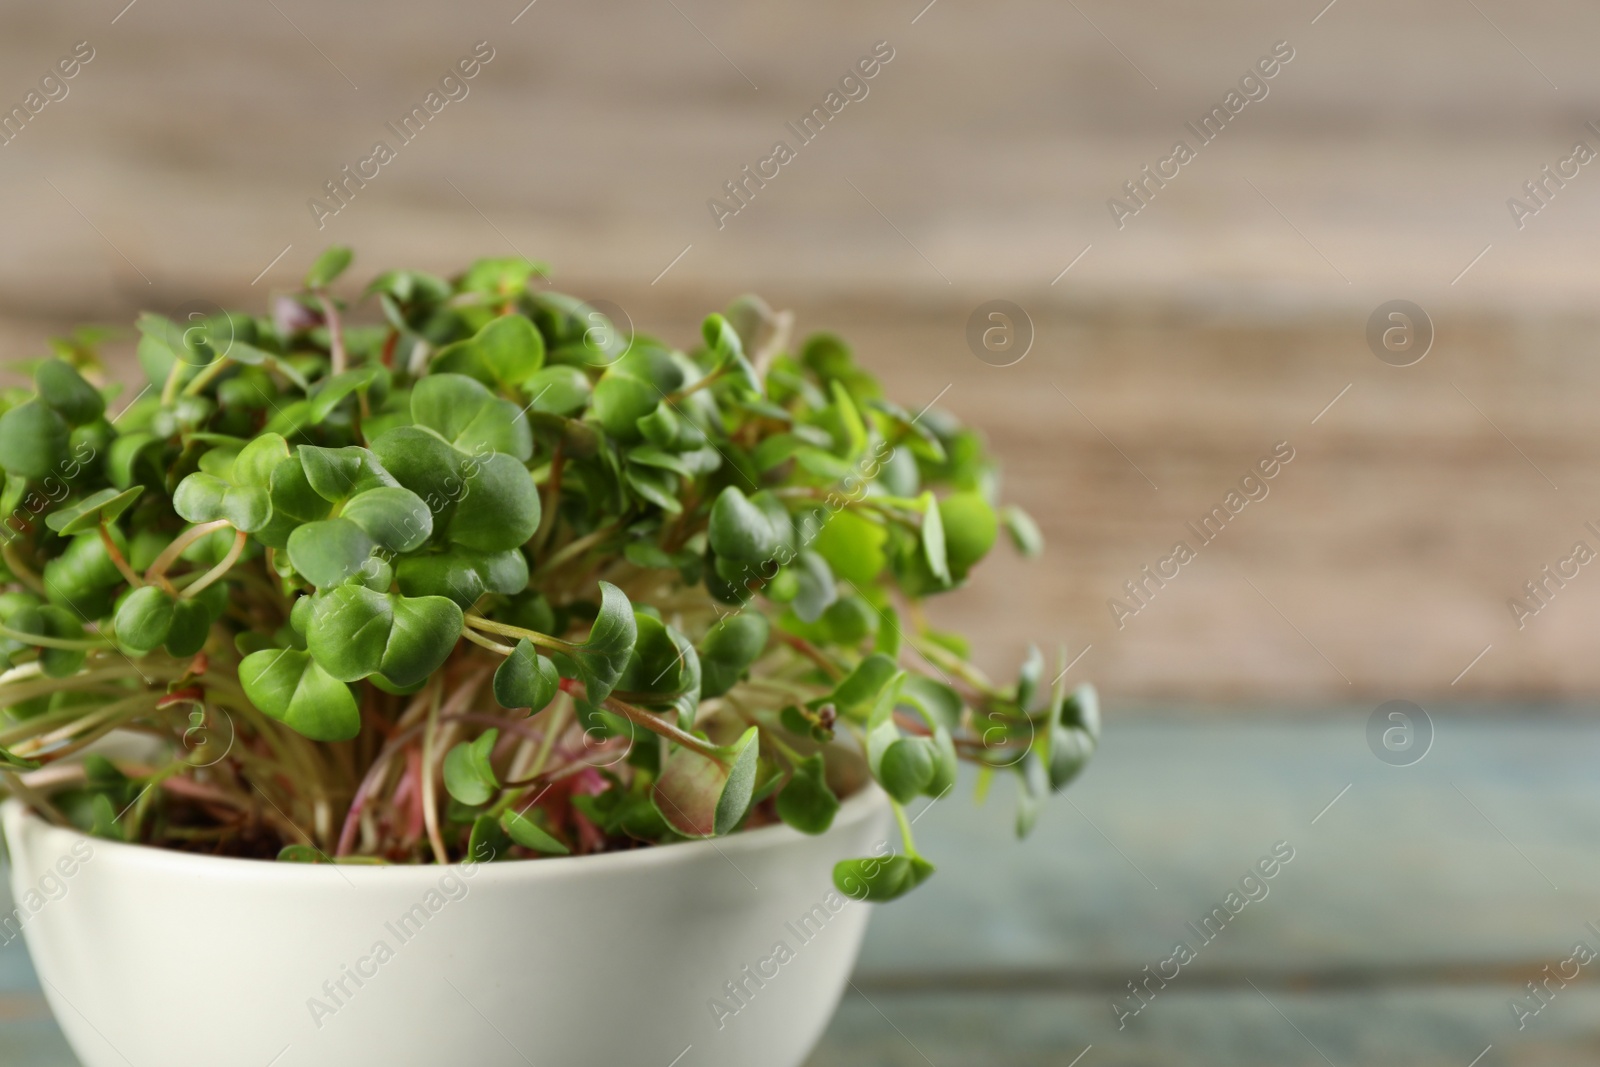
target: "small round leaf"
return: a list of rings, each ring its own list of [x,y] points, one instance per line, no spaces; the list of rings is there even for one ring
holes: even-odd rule
[[[828,830],[841,803],[826,783],[823,757],[819,752],[802,760],[794,768],[791,777],[778,794],[776,801],[777,813],[784,822],[808,834],[820,834]]]
[[[934,866],[920,856],[895,855],[884,857],[868,857],[841,861],[835,865],[833,872],[834,885],[844,894],[853,899],[879,903],[893,900],[911,891],[928,878],[935,870]]]
[[[700,659],[702,675],[701,695],[705,698],[719,697],[733,687],[766,648],[770,629],[767,618],[754,610],[731,615],[714,625],[702,640],[700,648]]]
[[[423,499],[411,490],[398,486],[383,486],[366,490],[350,498],[341,512],[341,517],[357,525],[378,545],[390,551],[400,553],[409,552],[421,546],[433,532],[433,516]]]
[[[352,521],[341,517],[309,523],[297,528],[289,535],[287,545],[290,561],[297,571],[318,588],[332,587],[360,572],[376,545],[372,538]]]
[[[710,545],[720,559],[747,563],[758,563],[770,558],[779,546],[779,538],[766,514],[735,486],[728,486],[719,495],[711,510],[709,525]]]
[[[679,833],[689,837],[707,837],[729,834],[743,821],[753,799],[759,747],[757,726],[750,726],[736,743],[720,751],[717,759],[685,747],[676,748],[667,758],[652,793],[652,800],[663,818]]]
[[[939,502],[938,509],[943,529],[950,572],[957,580],[964,578],[967,572],[987,555],[998,536],[999,521],[993,509],[979,493],[965,491],[952,494]]]
[[[432,430],[459,451],[472,455],[490,451],[507,453],[522,461],[528,459],[532,451],[532,430],[518,406],[496,396],[480,382],[461,374],[442,373],[430,375],[418,382],[411,392],[411,413],[416,425]]]
[[[461,742],[451,747],[443,762],[443,775],[447,791],[456,801],[469,806],[477,806],[486,803],[501,786],[491,764],[492,752],[498,737],[498,729],[490,729],[471,742]]]
[[[41,480],[58,471],[68,459],[70,429],[66,420],[52,408],[36,398],[0,414],[0,466],[7,475],[18,478]]]
[[[39,398],[56,411],[72,425],[82,425],[100,419],[105,411],[105,400],[72,366],[59,359],[49,359],[40,364],[34,375]]]
[[[360,731],[360,713],[350,688],[323,670],[307,652],[290,649],[258,651],[244,658],[239,665],[240,681],[246,693],[259,710],[314,741],[343,741],[353,739]]]
[[[203,648],[210,632],[211,616],[205,605],[195,599],[179,599],[174,603],[171,626],[165,640],[166,651],[174,657],[183,658],[195,655]]]
[[[472,458],[464,490],[444,531],[450,541],[483,552],[499,552],[518,547],[532,537],[539,525],[541,506],[537,488],[527,469],[510,455],[498,452]]]
[[[531,715],[546,707],[554,698],[559,688],[560,676],[553,662],[546,657],[539,655],[531,642],[523,637],[510,656],[505,659],[495,671],[493,685],[496,700],[504,707],[510,709],[528,708]]]
[[[165,643],[172,628],[176,611],[176,600],[157,586],[147,585],[130,592],[121,602],[114,617],[114,626],[118,641],[126,648],[137,653],[149,652]]]

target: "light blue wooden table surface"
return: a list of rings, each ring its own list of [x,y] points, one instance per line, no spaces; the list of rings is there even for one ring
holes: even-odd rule
[[[810,1067],[1248,1065],[1475,1067],[1593,1065],[1600,1061],[1600,987],[1588,968],[1519,1031],[1508,1000],[1543,967],[1565,959],[1578,939],[1600,946],[1585,924],[1600,918],[1600,716],[1527,710],[1436,712],[1434,747],[1420,763],[1404,768],[1382,764],[1366,746],[1366,708],[1294,718],[1182,718],[1145,714],[1112,720],[1092,770],[1048,810],[1028,842],[1010,840],[1010,790],[997,789],[983,809],[954,793],[918,821],[919,845],[941,865],[938,876],[909,898],[877,911],[854,983]],[[39,1067],[76,1064],[47,1014],[24,953],[15,945],[0,949],[0,1064]],[[1190,930],[1276,842],[1288,842],[1295,856],[1213,941],[1202,945]],[[1112,1002],[1170,954],[1178,938],[1198,947],[1195,960],[1120,1030]]]

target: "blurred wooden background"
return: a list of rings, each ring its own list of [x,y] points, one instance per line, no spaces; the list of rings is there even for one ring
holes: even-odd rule
[[[1042,563],[997,562],[936,612],[975,633],[983,662],[1006,672],[1028,640],[1061,644],[1115,700],[1193,703],[1521,697],[1566,702],[1600,691],[1600,657],[1590,654],[1600,581],[1585,570],[1519,631],[1505,602],[1580,539],[1600,512],[1592,410],[1597,167],[1582,167],[1519,231],[1505,203],[1582,138],[1600,149],[1600,74],[1589,55],[1600,12],[1571,5],[1354,0],[1180,4],[1171,0],[750,5],[711,0],[312,4],[304,0],[72,0],[6,10],[0,41],[0,107],[11,108],[80,40],[95,56],[0,154],[0,352],[23,357],[74,320],[115,321],[199,299],[259,305],[331,241],[358,247],[358,278],[399,263],[448,271],[479,255],[519,252],[554,263],[560,286],[625,307],[637,326],[687,340],[698,316],[748,288],[848,337],[909,406],[933,399],[986,430],[1008,470],[1008,494],[1038,515],[1051,544]],[[1176,541],[1257,459],[1287,439],[1297,457],[1224,534],[1120,630],[1105,602]],[[1267,88],[1119,231],[1105,203],[1215,105],[1280,40],[1295,51]],[[484,69],[320,231],[306,202],[373,147],[480,40],[494,52]],[[1395,297],[1421,302],[1438,330],[1431,353],[1409,369],[1380,364],[1363,340],[1368,314]],[[999,297],[1024,307],[1037,335],[1022,363],[991,367],[968,351],[964,328],[975,306]],[[810,111],[879,40],[895,55],[814,141],[801,146],[784,124]],[[798,154],[720,230],[705,203],[781,138]]]
[[[878,918],[852,992],[812,1063],[821,1065],[1238,1063],[1579,1064],[1597,1060],[1593,987],[1575,988],[1523,1033],[1505,1003],[1594,919],[1593,725],[1581,705],[1600,690],[1600,569],[1585,567],[1521,630],[1505,603],[1582,540],[1600,551],[1600,455],[1593,424],[1600,167],[1581,165],[1519,229],[1506,203],[1583,141],[1600,150],[1596,8],[1506,1],[904,0],[751,5],[722,0],[508,0],[319,4],[306,0],[66,0],[0,11],[0,114],[83,40],[95,56],[0,154],[0,354],[25,357],[76,320],[117,321],[199,300],[260,306],[331,241],[359,249],[354,282],[390,265],[452,271],[476,256],[520,253],[552,262],[562,288],[621,306],[639,328],[688,341],[700,316],[748,289],[846,336],[908,406],[933,400],[984,429],[1007,468],[1007,494],[1038,516],[1050,543],[1044,560],[1026,565],[1004,553],[934,614],[973,633],[984,664],[1008,672],[1028,640],[1066,645],[1075,674],[1100,682],[1113,712],[1098,761],[1024,849],[994,840],[1010,813],[945,802],[920,825],[941,876]],[[1304,851],[1268,901],[1137,1025],[1117,1031],[1108,1000],[1279,836]],[[1122,629],[1106,607],[1281,440],[1296,458]],[[306,201],[360,159],[480,40],[495,51],[479,75],[320,231]],[[1106,201],[1161,158],[1281,40],[1295,57],[1120,230]],[[0,1059],[69,1064],[18,944],[0,951]],[[1395,697],[1439,703],[1437,752],[1413,769],[1379,765],[1362,735],[1372,705]],[[1378,361],[1364,338],[1373,309],[1398,298],[1425,306],[1437,331],[1426,359],[1402,369]],[[1036,336],[1020,363],[991,367],[967,348],[968,316],[994,298],[1022,306]],[[814,140],[800,147],[789,130],[880,40],[895,56]],[[720,230],[705,203],[782,138],[798,153]],[[1188,711],[1244,705],[1313,712],[1295,725]],[[1149,718],[1115,714],[1139,703],[1168,709]],[[1581,714],[1525,721],[1555,703]]]

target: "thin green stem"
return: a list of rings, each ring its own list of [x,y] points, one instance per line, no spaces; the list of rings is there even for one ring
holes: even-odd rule
[[[80,752],[112,732],[122,727],[132,718],[139,714],[140,708],[131,708],[109,717],[103,717],[84,733],[74,738],[70,743],[46,753],[35,753],[35,755],[46,755],[51,762],[61,760]],[[146,705],[146,711],[156,711],[155,705]]]
[[[47,596],[47,590],[40,576],[22,561],[17,553],[15,541],[7,540],[0,547],[0,558],[14,577],[34,592],[42,596]]]
[[[903,850],[908,857],[915,857],[919,855],[914,844],[910,823],[906,816],[903,806],[892,798],[889,799],[896,819],[902,839]]]
[[[140,671],[130,666],[111,667],[88,671],[65,678],[34,677],[0,686],[0,707],[8,707],[31,698],[66,690],[82,692],[97,689],[101,683],[116,680],[132,680],[140,677]],[[168,665],[146,665],[145,676],[151,680],[165,682],[177,676],[178,672]]]
[[[449,858],[440,833],[434,779],[434,749],[442,692],[442,679],[433,685],[429,699],[427,724],[424,728],[421,765],[421,787],[424,821],[429,841],[437,864],[448,865]]]
[[[144,789],[137,798],[132,811],[128,816],[129,825],[126,831],[126,840],[139,842],[141,829],[149,808],[155,802],[156,794],[154,788],[182,771],[187,765],[181,761],[176,761],[152,775],[146,783]]]
[[[14,749],[18,754],[30,758],[53,743],[67,739],[109,721],[115,721],[131,712],[154,710],[160,698],[158,694],[143,692],[123,700],[114,702],[88,714],[82,705],[72,709],[78,712],[78,718],[57,727],[55,722],[40,725],[42,729],[55,726],[46,733],[35,733]]]
[[[497,818],[507,810],[515,806],[537,786],[544,784],[547,789],[549,784],[544,782],[544,769],[554,748],[555,741],[566,728],[566,715],[571,706],[570,699],[562,701],[554,712],[526,775],[520,781],[507,783],[508,789],[488,810],[487,814]]]
[[[726,363],[707,374],[691,385],[683,387],[663,396],[663,400],[670,405],[675,405],[680,401],[693,393],[709,387],[732,372],[734,368],[734,363]]]
[[[134,588],[138,588],[144,584],[142,580],[131,567],[112,537],[106,521],[102,518],[98,526],[99,536],[110,558],[117,569]]]
[[[988,678],[984,676],[964,660],[934,642],[907,635],[907,639],[914,649],[925,658],[956,675],[973,687],[977,692],[986,697],[997,698],[1003,695]]]
[[[233,365],[233,361],[224,356],[219,356],[200,370],[181,391],[184,396],[196,396],[213,380],[224,370]]]
[[[512,646],[505,645],[478,634],[469,627],[464,626],[461,631],[461,635],[473,643],[504,656],[510,656],[516,649]]]
[[[564,471],[565,455],[562,443],[557,441],[550,461],[548,478],[540,523],[532,540],[532,547],[535,558],[543,550],[559,519],[560,494]]]
[[[994,778],[994,768],[987,764],[979,764],[978,775],[974,790],[974,801],[981,806],[985,801]]]
[[[82,703],[49,711],[33,718],[24,720],[21,724],[0,733],[0,748],[36,737],[42,732],[79,719],[84,716],[85,707]],[[106,691],[105,695],[113,695],[114,691]]]
[[[806,758],[795,749],[780,738],[771,730],[764,730],[762,736],[763,740],[777,749],[792,766],[796,766]],[[754,724],[760,726],[760,721],[756,720]]]
[[[104,638],[90,639],[80,639],[58,638],[28,633],[0,624],[0,637],[34,646],[67,650],[88,650],[101,649],[110,647],[110,642]]]
[[[924,511],[924,503],[919,499],[899,497],[887,495],[875,495],[862,498],[859,503],[864,506],[877,508],[881,510],[885,508],[895,508],[921,516]]]
[[[725,697],[725,702],[748,724],[762,727],[761,739],[762,743],[773,746],[793,767],[807,757],[781,739],[774,730],[765,728],[765,724],[757,713],[746,708],[738,701],[730,697]]]
[[[185,367],[193,366],[180,356],[174,354],[174,358],[164,383],[160,398],[163,407],[170,406],[176,400]]]
[[[746,678],[737,684],[736,689],[747,689],[760,690],[779,695],[786,699],[797,699],[804,702],[829,691],[825,689],[819,690],[817,686],[789,680],[774,676],[758,678],[754,677]]]
[[[570,697],[560,703],[556,709],[552,712],[539,748],[529,769],[529,777],[536,777],[542,773],[554,748],[555,741],[566,728],[566,719],[571,709],[571,701]]]
[[[377,793],[388,772],[389,761],[406,748],[417,733],[427,727],[427,712],[436,694],[429,687],[415,695],[395,723],[395,732],[386,741],[354,792],[337,848],[339,855],[347,855],[354,846],[356,834],[364,808]],[[472,703],[489,672],[485,669],[476,671],[457,683],[454,692],[439,710],[439,721],[447,721]]]
[[[0,687],[26,680],[37,679],[42,673],[42,665],[36,661],[30,661],[8,669],[0,673]]]
[[[569,652],[575,647],[570,643],[557,638],[520,627],[491,620],[479,615],[469,613],[464,616],[466,625],[475,629],[510,637],[523,638],[538,646],[558,651]]]
[[[181,533],[161,552],[146,570],[145,577],[147,582],[164,582],[166,572],[179,558],[184,550],[196,541],[219,529],[230,527],[230,523],[224,518],[192,526]]]
[[[186,586],[179,596],[185,598],[191,598],[227,574],[238,561],[247,543],[248,536],[245,531],[239,530],[234,541],[225,557],[196,581]]]
[[[11,794],[19,798],[55,825],[65,827],[71,826],[70,821],[44,796],[24,783],[20,776],[9,770],[0,769],[0,781]]]
[[[652,713],[614,698],[607,698],[601,706],[649,730],[701,755],[721,763],[728,762],[719,748],[685,731]]]
[[[803,638],[789,634],[780,629],[773,629],[773,635],[778,639],[817,664],[828,676],[836,681],[844,678],[844,671],[813,644]]]
[[[312,757],[314,743],[258,711],[244,694],[236,680],[208,671],[197,679],[210,699],[226,710],[231,710],[247,720],[257,735],[265,740],[272,753],[273,760],[282,773],[267,778],[284,777],[296,782],[315,783],[319,781],[318,767]],[[236,746],[232,757],[247,761],[254,758],[247,748]]]
[[[563,546],[546,559],[538,568],[538,574],[547,574],[557,566],[585,552],[616,532],[621,526],[620,520],[602,527]]]

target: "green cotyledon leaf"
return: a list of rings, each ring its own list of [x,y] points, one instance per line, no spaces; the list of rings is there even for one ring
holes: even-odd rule
[[[380,672],[391,684],[404,688],[426,679],[445,662],[460,636],[464,614],[454,601],[439,596],[411,597],[372,589],[360,584],[345,584],[317,596],[306,631],[307,650],[329,674],[342,681],[355,681]]]
[[[718,751],[718,757],[711,757],[686,747],[679,747],[668,755],[652,794],[656,809],[675,831],[689,837],[707,837],[728,834],[744,820],[753,797],[758,753],[758,728],[751,725],[735,744]]]
[[[345,741],[356,736],[360,728],[360,713],[349,687],[319,666],[309,653],[292,649],[272,649],[251,653],[239,663],[240,680],[246,694],[259,710],[314,741]]]
[[[529,577],[527,558],[518,548],[492,553],[479,552],[454,544],[441,552],[412,554],[400,560],[395,572],[401,592],[408,596],[440,595],[450,597],[464,610],[472,607],[485,593],[516,594],[527,588]]]
[[[70,428],[66,420],[52,408],[36,398],[12,408],[0,416],[0,466],[9,477],[21,479],[41,480],[61,470],[68,460]]]
[[[514,386],[526,381],[543,367],[545,355],[544,341],[530,320],[517,314],[508,314],[491,319],[473,337],[450,344],[436,354],[430,367],[434,374],[453,373],[468,376],[488,387]]]
[[[491,728],[474,740],[453,745],[443,761],[443,775],[447,790],[454,799],[463,804],[477,806],[486,803],[501,786],[491,763],[493,749],[498,738],[498,729]]]
[[[734,686],[766,648],[769,638],[770,626],[765,616],[752,610],[731,615],[714,625],[702,640],[699,651],[702,675],[702,697],[709,698],[721,696]]]
[[[293,567],[316,587],[325,589],[335,586],[362,572],[378,544],[357,524],[341,516],[308,523],[294,529],[287,539],[288,556]]]
[[[737,486],[727,486],[717,498],[711,510],[709,525],[709,542],[718,557],[744,563],[758,563],[770,558],[780,545],[780,537],[767,514],[758,506],[750,501]]]
[[[287,441],[279,434],[269,433],[258,437],[239,449],[221,448],[212,450],[202,457],[200,470],[190,474],[180,483],[173,495],[173,508],[187,521],[197,523],[226,520],[237,529],[252,532],[265,528],[272,517],[271,477],[275,467],[289,456]]]
[[[879,903],[888,902],[906,894],[926,880],[936,870],[932,864],[920,856],[893,855],[882,857],[867,857],[841,861],[834,866],[833,880],[836,887],[847,896],[857,900]]]
[[[598,704],[608,697],[628,665],[638,634],[637,624],[631,603],[620,589],[608,582],[600,582],[602,598],[600,609],[587,640],[571,651],[586,687],[588,702]]]
[[[74,367],[59,359],[50,359],[42,362],[35,371],[34,377],[39,398],[56,411],[70,424],[77,426],[96,421],[104,415],[105,402],[101,394],[82,377]]]
[[[539,654],[531,642],[523,637],[512,652],[496,669],[493,680],[493,690],[498,704],[509,709],[528,708],[530,714],[539,712],[553,700],[559,688],[560,676],[553,662],[548,658]]]
[[[459,451],[472,455],[490,451],[508,454],[520,461],[526,461],[532,454],[532,429],[517,405],[496,396],[480,382],[463,374],[440,373],[430,375],[417,382],[411,393],[411,411],[415,425],[431,430]]]
[[[500,826],[515,843],[531,850],[547,854],[560,855],[570,854],[569,848],[537,824],[530,815],[518,811],[508,810],[501,816]]]
[[[803,759],[794,765],[791,777],[778,794],[776,802],[777,813],[784,822],[808,834],[820,834],[829,829],[841,803],[825,781],[823,756],[818,753]]]
[[[465,477],[463,493],[445,525],[445,536],[452,542],[480,552],[500,552],[516,548],[530,539],[538,527],[541,514],[540,498],[532,477],[522,463],[507,453],[496,452],[472,458]]]
[[[320,254],[309,269],[305,277],[305,286],[310,289],[319,289],[328,286],[348,268],[354,257],[352,250],[344,246],[331,246]]]
[[[47,515],[46,524],[57,533],[66,536],[94,529],[102,522],[114,522],[144,491],[144,486],[135,486],[120,492],[113,488],[102,489],[75,503]]]

